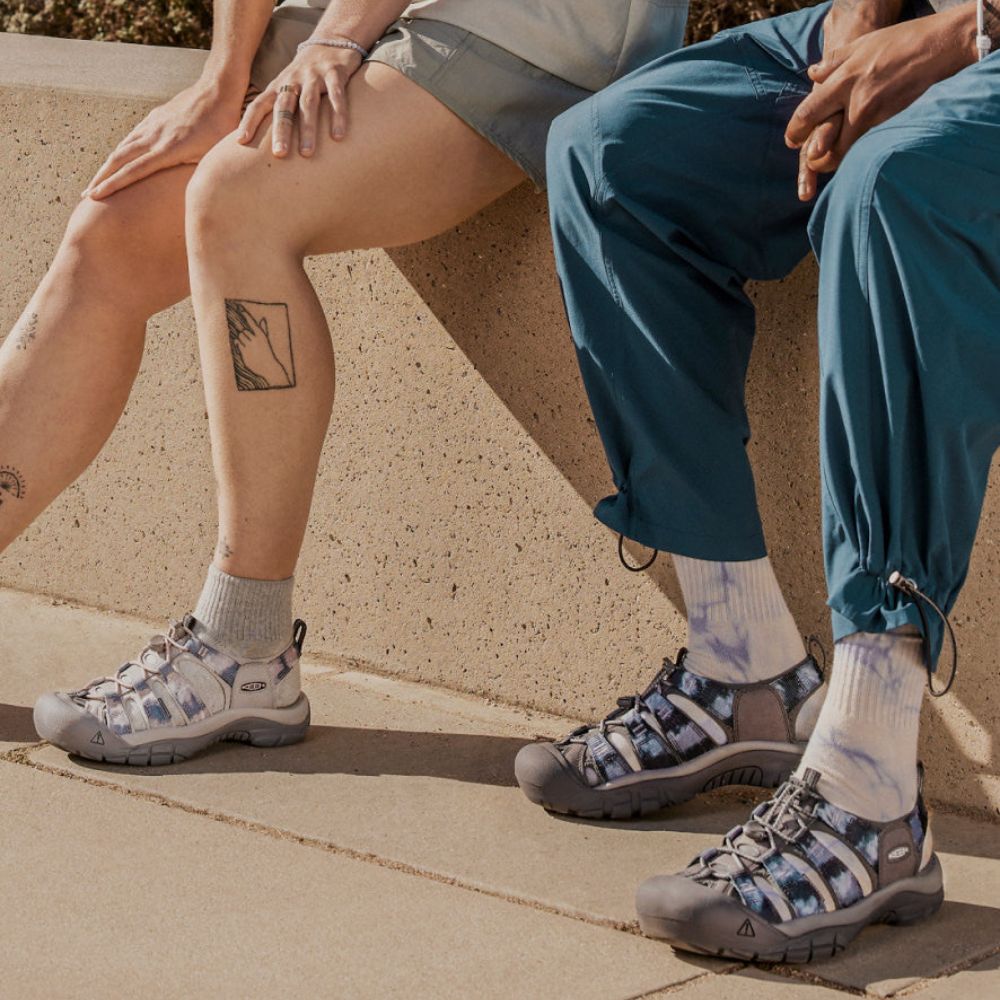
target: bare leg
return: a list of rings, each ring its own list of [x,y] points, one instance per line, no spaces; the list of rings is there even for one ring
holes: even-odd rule
[[[313,158],[272,159],[268,136],[254,149],[225,139],[200,165],[188,193],[188,238],[193,296],[200,340],[216,472],[219,481],[220,537],[215,566],[236,577],[280,580],[292,575],[305,530],[321,448],[326,433],[334,395],[334,363],[329,331],[321,306],[302,266],[305,255],[412,243],[448,229],[518,184],[524,177],[517,167],[419,86],[387,66],[368,64],[351,82],[352,132],[343,143],[321,142]]]
[[[84,201],[75,210],[53,263],[15,327],[0,347],[0,471],[0,529],[0,553],[91,463],[115,425],[126,402],[141,359],[147,318],[188,295],[188,285],[184,238],[184,192],[194,168],[180,167],[160,173],[117,194],[104,203]]]

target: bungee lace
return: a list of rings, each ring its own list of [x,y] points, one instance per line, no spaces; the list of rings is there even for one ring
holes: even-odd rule
[[[751,873],[754,868],[762,865],[764,859],[778,853],[785,847],[796,842],[807,831],[814,816],[812,805],[816,799],[815,787],[802,779],[793,776],[784,784],[775,797],[760,807],[746,824],[727,833],[723,839],[723,845],[708,852],[709,857],[702,856],[702,870],[695,877],[730,878],[734,871],[716,867],[721,858],[735,858],[744,872]],[[742,839],[750,842],[741,845]]]
[[[119,696],[134,692],[139,679],[131,682],[126,680],[124,676],[131,668],[139,668],[142,672],[142,681],[158,676],[165,664],[171,664],[178,654],[188,650],[183,641],[195,636],[183,622],[173,620],[168,631],[154,635],[136,659],[127,661],[120,666],[114,675],[106,676],[92,681],[76,693],[75,697],[90,700],[103,700],[106,694],[95,691],[105,684],[114,684],[114,694]],[[160,662],[152,668],[142,661],[149,651],[160,657]]]

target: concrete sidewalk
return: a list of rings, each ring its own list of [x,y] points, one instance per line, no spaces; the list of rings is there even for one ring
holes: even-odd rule
[[[1000,996],[1000,827],[938,813],[934,830],[948,880],[948,900],[938,918],[912,929],[874,928],[843,956],[804,967],[757,969],[684,955],[638,935],[631,904],[634,886],[646,875],[675,869],[745,816],[750,797],[730,790],[650,820],[608,825],[555,818],[530,805],[512,784],[512,758],[525,739],[565,732],[568,720],[500,707],[448,692],[359,672],[344,665],[306,661],[314,727],[304,744],[276,751],[222,745],[190,763],[167,769],[126,769],[89,765],[36,740],[29,707],[42,689],[73,686],[112,670],[156,631],[143,623],[12,592],[0,592],[0,890],[4,952],[0,996],[9,998],[268,996],[360,998],[629,998],[668,995],[690,1000],[831,998],[838,994],[913,995],[929,999]]]

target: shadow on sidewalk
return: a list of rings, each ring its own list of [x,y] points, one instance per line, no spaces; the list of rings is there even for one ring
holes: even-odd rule
[[[21,743],[35,743],[39,739],[33,723],[33,711],[31,707],[0,703],[0,742]]]
[[[425,776],[495,786],[515,786],[513,763],[518,750],[529,741],[519,738],[476,734],[442,733],[346,727],[314,724],[303,743],[278,749],[256,749],[229,743],[216,744],[190,761],[167,767],[140,768],[100,764],[73,756],[72,761],[79,766],[121,775],[164,776],[214,773],[225,774],[278,772],[293,775],[319,774]]]

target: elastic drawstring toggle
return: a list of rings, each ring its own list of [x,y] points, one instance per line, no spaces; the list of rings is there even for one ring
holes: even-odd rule
[[[937,698],[946,695],[952,687],[956,679],[958,666],[958,652],[957,641],[952,625],[940,606],[920,589],[914,580],[906,577],[897,570],[892,572],[888,578],[889,584],[912,598],[920,616],[923,640],[925,664],[928,677],[928,686],[931,696]],[[924,604],[930,607],[938,616],[944,625],[950,640],[952,651],[952,667],[948,682],[943,689],[936,690],[933,681],[934,673],[930,641],[930,634]]]

